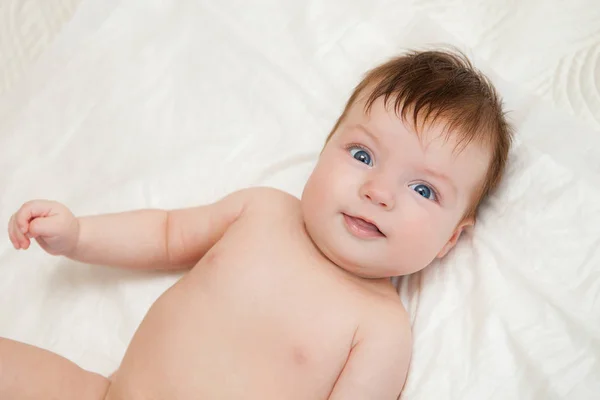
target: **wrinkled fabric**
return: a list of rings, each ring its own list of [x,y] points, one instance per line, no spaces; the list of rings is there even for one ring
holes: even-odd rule
[[[414,353],[403,399],[596,399],[600,390],[600,96],[599,92],[600,12],[595,1],[546,2],[541,0],[488,2],[472,0],[388,1],[381,0],[283,1],[198,0],[83,0],[72,18],[37,59],[0,99],[0,219],[4,224],[21,203],[32,198],[51,198],[67,204],[78,216],[148,207],[174,208],[206,203],[245,186],[268,185],[299,195],[327,135],[351,91],[366,70],[407,48],[424,48],[437,43],[450,43],[464,50],[498,87],[517,132],[505,179],[498,191],[483,205],[476,228],[468,232],[446,259],[399,281],[399,293],[411,315],[414,335]],[[15,252],[7,239],[0,243],[0,335],[50,349],[93,371],[109,375],[117,367],[132,336],[151,303],[181,275],[88,266],[44,254],[36,245],[26,252]]]

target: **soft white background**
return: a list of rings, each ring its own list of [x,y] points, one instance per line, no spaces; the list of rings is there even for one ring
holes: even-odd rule
[[[404,399],[597,399],[600,388],[600,7],[596,1],[432,1],[336,0],[325,1],[95,0],[45,2],[1,0],[0,33],[2,92],[0,99],[0,221],[5,221],[23,201],[42,196],[67,203],[78,215],[146,207],[180,207],[214,200],[227,192],[249,185],[272,185],[298,195],[321,146],[352,87],[366,69],[406,48],[449,42],[465,50],[499,87],[519,133],[505,180],[499,192],[484,205],[478,227],[468,234],[448,259],[402,281],[400,293],[412,315],[415,338],[414,357]],[[7,240],[0,242],[0,335],[51,349],[89,369],[107,374],[116,368],[133,333],[150,304],[178,276],[88,266],[45,255],[42,251],[14,252]]]

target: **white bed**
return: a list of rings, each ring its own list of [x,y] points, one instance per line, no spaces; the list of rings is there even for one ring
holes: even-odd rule
[[[26,42],[13,34],[30,26],[27,11],[43,3],[30,0],[17,19],[3,14],[16,8],[0,6],[0,21],[20,21],[0,28],[2,51],[17,61],[0,65],[4,91],[0,96],[0,221],[5,221],[24,200],[41,197],[63,201],[79,215],[144,207],[177,207],[209,202],[232,190],[251,185],[271,185],[298,195],[325,138],[353,86],[366,69],[406,48],[449,42],[465,50],[496,83],[506,101],[518,133],[504,185],[484,206],[478,223],[445,261],[400,281],[400,294],[411,314],[415,339],[413,360],[403,399],[600,399],[600,5],[596,0],[574,1],[395,0],[263,1],[219,0],[97,0],[63,1],[76,12],[64,12],[49,35],[30,33]],[[0,335],[50,349],[94,371],[108,375],[117,365],[146,308],[179,276],[92,267],[49,256],[36,247],[27,252],[15,252],[7,239],[0,244]],[[31,46],[31,40],[40,40],[39,52],[17,63],[21,46]]]
[[[53,41],[64,25],[73,15],[81,0],[0,0],[0,95],[8,90],[18,81],[22,74],[44,51]]]

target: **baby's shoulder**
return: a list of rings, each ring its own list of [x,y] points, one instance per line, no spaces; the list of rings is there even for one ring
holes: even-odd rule
[[[410,317],[399,297],[400,296],[376,296],[375,298],[371,298],[362,319],[361,323],[363,334],[366,335],[379,337],[391,334],[395,340],[405,343],[411,343],[412,337]]]
[[[363,370],[378,371],[377,378],[381,385],[385,385],[390,393],[397,393],[401,390],[406,378],[412,355],[412,336],[409,316],[398,297],[397,302],[390,295],[389,299],[380,298],[378,302],[370,307],[371,313],[363,315],[363,320],[356,331],[353,346],[361,356],[358,360]]]
[[[269,212],[300,210],[300,200],[296,197],[288,193],[278,189],[270,187],[253,187],[242,190],[243,193],[246,198],[246,212],[252,212],[268,210]]]

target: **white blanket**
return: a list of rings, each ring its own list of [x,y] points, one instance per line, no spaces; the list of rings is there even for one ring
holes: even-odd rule
[[[0,100],[0,220],[5,222],[21,203],[34,197],[62,200],[77,214],[100,213],[146,207],[180,207],[208,202],[236,189],[251,185],[271,185],[298,195],[328,132],[353,87],[367,69],[404,49],[448,42],[465,50],[499,87],[517,129],[517,139],[502,188],[484,205],[477,227],[466,235],[447,259],[400,281],[400,294],[412,316],[415,341],[413,360],[403,399],[597,399],[600,393],[600,68],[600,8],[595,1],[549,1],[417,0],[243,1],[235,0],[83,0],[75,15],[47,49]],[[14,252],[7,238],[0,245],[0,335],[50,349],[92,370],[106,375],[116,368],[133,333],[149,306],[179,276],[125,271],[79,264],[44,254],[36,245],[27,252]]]
[[[73,15],[81,0],[1,0],[0,5],[0,95],[7,91],[20,79],[22,75],[37,59],[53,41],[64,25]]]

